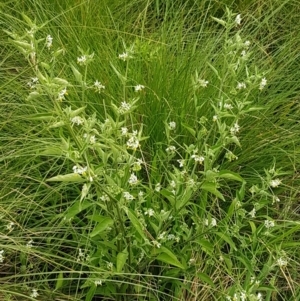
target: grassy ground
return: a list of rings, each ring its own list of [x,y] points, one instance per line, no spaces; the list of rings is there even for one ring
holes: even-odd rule
[[[299,154],[299,42],[299,0],[240,1],[125,1],[7,1],[0,3],[0,21],[3,29],[0,33],[0,160],[1,164],[0,229],[1,299],[6,300],[139,300],[296,300],[300,299],[299,280]]]

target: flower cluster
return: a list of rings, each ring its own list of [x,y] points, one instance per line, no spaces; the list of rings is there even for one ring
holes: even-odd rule
[[[49,50],[52,46],[53,39],[51,35],[47,35],[46,40],[46,46]]]
[[[125,101],[121,102],[121,105],[118,110],[119,113],[122,114],[128,113],[131,109],[131,105]]]
[[[126,144],[129,149],[137,150],[136,149],[140,146],[139,141],[137,137],[137,131],[133,131],[133,133],[132,133],[130,138],[129,139]]]
[[[101,91],[105,89],[105,86],[101,84],[102,83],[97,80],[95,81],[93,86],[95,91],[99,93],[101,93]]]
[[[84,175],[86,173],[87,169],[87,167],[73,166],[73,171],[75,174]]]
[[[70,119],[71,122],[74,126],[74,124],[78,125],[82,125],[84,123],[84,119],[82,117],[78,116],[74,116],[74,117]]]

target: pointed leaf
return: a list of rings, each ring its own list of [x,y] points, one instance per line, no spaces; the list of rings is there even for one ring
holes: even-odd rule
[[[55,289],[56,290],[60,289],[63,285],[64,278],[63,277],[63,272],[60,272],[58,276],[57,277]]]
[[[231,246],[231,248],[235,250],[236,252],[237,250],[237,249],[234,242],[233,241],[229,236],[224,233],[220,232],[216,232],[217,235]]]
[[[228,170],[221,170],[218,174],[217,172],[217,177],[222,178],[230,179],[233,180],[237,181],[244,182],[244,179],[238,174]]]
[[[127,249],[123,250],[122,252],[118,253],[117,258],[116,268],[117,272],[122,272],[124,266],[126,262],[128,257],[128,253]]]
[[[78,174],[74,173],[69,173],[71,174],[61,175],[55,176],[51,178],[46,180],[48,182],[52,182],[56,181],[61,182],[83,182],[87,181]]]
[[[93,203],[89,201],[85,200],[82,202],[78,201],[76,201],[74,205],[67,209],[65,217],[66,220],[68,220],[72,218],[82,211],[86,209],[92,205],[93,205]]]
[[[83,76],[82,75],[78,70],[76,67],[71,64],[70,65],[76,80],[79,84],[82,84],[83,80]]]
[[[113,219],[112,219],[108,217],[103,217],[102,221],[98,223],[98,224],[90,234],[90,237],[93,237],[97,235],[105,230],[109,227],[113,225],[114,222]]]
[[[223,195],[217,190],[216,185],[217,184],[209,182],[205,182],[201,185],[201,189],[202,189],[209,192],[213,194],[224,201],[225,201],[225,199]]]
[[[127,215],[131,222],[133,226],[140,235],[142,238],[146,239],[143,229],[143,227],[138,219],[135,215],[132,210],[128,209],[127,211]]]
[[[214,289],[215,285],[211,279],[207,274],[201,273],[197,273],[197,277],[199,277],[202,281],[207,283],[208,284],[212,287],[213,287]]]
[[[156,258],[156,259],[168,264],[178,267],[182,269],[186,269],[185,268],[179,261],[174,254],[174,256],[172,256],[168,255],[170,254],[164,253],[160,253]]]

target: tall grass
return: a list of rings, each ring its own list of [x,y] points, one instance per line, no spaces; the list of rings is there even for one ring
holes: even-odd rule
[[[3,29],[0,34],[0,96],[0,142],[1,182],[0,205],[1,223],[0,228],[1,296],[3,300],[270,300],[299,300],[299,207],[298,200],[299,130],[298,123],[299,33],[297,1],[198,1],[53,1],[4,1],[0,7],[0,19]],[[241,14],[241,25],[236,17]]]

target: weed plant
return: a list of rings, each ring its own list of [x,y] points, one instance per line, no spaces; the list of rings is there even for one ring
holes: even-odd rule
[[[299,207],[298,200],[299,130],[297,117],[299,112],[299,27],[296,23],[297,1],[268,1],[268,5],[259,1],[219,4],[209,1],[53,1],[6,1],[0,5],[1,34],[0,135],[1,188],[0,199],[1,220],[0,229],[1,299],[6,300],[211,300],[253,301],[296,300],[300,299],[299,282]]]

